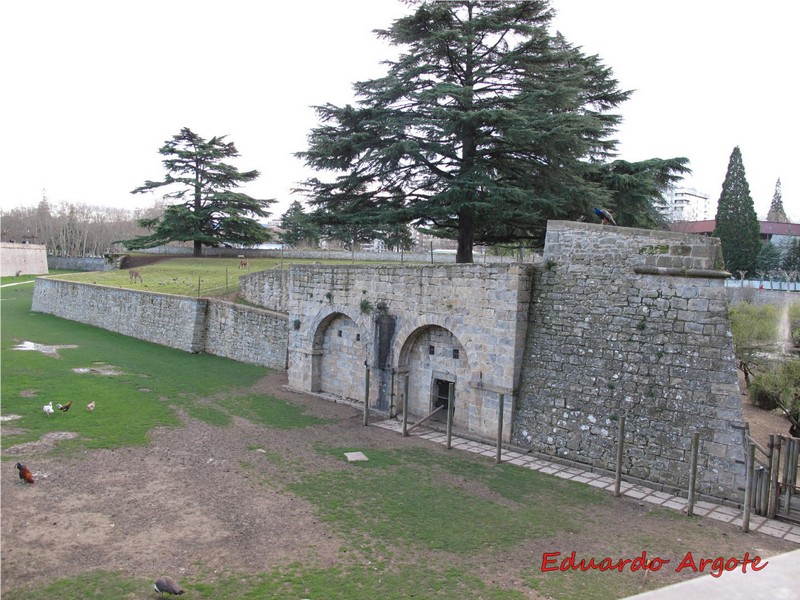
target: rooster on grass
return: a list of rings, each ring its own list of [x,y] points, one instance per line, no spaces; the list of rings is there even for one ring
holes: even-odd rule
[[[65,412],[67,412],[70,408],[72,404],[72,400],[65,405],[57,404],[58,411],[59,410]]]
[[[26,483],[30,484],[34,484],[34,480],[32,472],[25,466],[18,462],[15,466],[19,472],[19,477]]]

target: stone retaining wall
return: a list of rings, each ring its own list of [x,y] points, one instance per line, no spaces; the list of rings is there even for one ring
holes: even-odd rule
[[[125,335],[193,353],[205,352],[248,363],[279,369],[286,369],[287,315],[225,302],[117,288],[38,277],[35,283],[32,310],[99,327]]]
[[[84,271],[88,272],[93,271],[108,271],[116,268],[114,264],[105,258],[89,257],[80,258],[48,256],[47,261],[49,269],[54,270]]]
[[[614,471],[617,429],[620,417],[626,415],[624,474],[679,489],[687,489],[692,435],[699,432],[701,442],[698,488],[701,493],[724,498],[741,498],[744,487],[744,427],[729,321],[719,241],[715,238],[586,224],[551,222],[548,226],[543,269],[538,273],[530,314],[521,388],[514,423],[513,441],[519,446]]]
[[[741,502],[744,483],[744,426],[728,316],[728,306],[719,240],[700,236],[557,221],[549,223],[542,264],[358,265],[304,265],[242,276],[242,296],[263,308],[38,278],[33,309],[193,352],[207,352],[288,371],[290,386],[306,391],[325,392],[363,402],[384,412],[398,412],[406,397],[412,422],[452,396],[456,429],[486,439],[496,438],[500,398],[505,399],[503,438],[515,446],[600,469],[614,471],[617,427],[622,415],[626,420],[623,475],[674,489],[687,489],[692,436],[700,434],[698,492],[709,496]]]
[[[46,246],[39,244],[27,244],[8,242],[0,242],[0,276],[39,275],[49,273],[46,253]]]

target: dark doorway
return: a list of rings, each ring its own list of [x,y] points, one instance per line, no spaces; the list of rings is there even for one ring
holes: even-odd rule
[[[447,421],[447,409],[452,407],[449,406],[451,395],[454,394],[454,382],[440,379],[434,379],[433,392],[433,404],[431,410],[441,407],[445,407],[446,410],[439,411],[432,419],[443,421]]]

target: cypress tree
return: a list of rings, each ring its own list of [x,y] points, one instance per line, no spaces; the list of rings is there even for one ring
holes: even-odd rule
[[[787,223],[789,222],[783,206],[782,199],[781,182],[779,177],[776,183],[774,194],[767,217],[767,221]]]
[[[728,271],[735,274],[739,272],[753,274],[757,266],[758,257],[761,250],[760,227],[746,178],[744,165],[738,145],[731,154],[717,209],[715,230],[713,235],[720,238],[725,266]]]

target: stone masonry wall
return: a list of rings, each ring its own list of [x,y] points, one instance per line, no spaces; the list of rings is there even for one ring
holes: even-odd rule
[[[130,290],[44,278],[38,278],[35,283],[32,310],[92,325],[133,337],[189,352],[205,352],[248,363],[279,369],[286,368],[287,315],[229,303],[171,295]]]
[[[421,416],[429,412],[432,380],[451,366],[451,371],[441,376],[456,378],[455,424],[491,438],[496,435],[498,394],[505,394],[507,425],[519,375],[532,273],[532,266],[515,264],[454,264],[437,266],[357,265],[292,266],[288,280],[289,344],[289,386],[306,391],[324,390],[326,381],[319,381],[319,373],[326,371],[325,361],[334,360],[337,369],[347,371],[341,378],[351,384],[353,400],[363,400],[365,373],[364,358],[371,369],[370,398],[384,398],[393,392],[389,388],[392,368],[397,372],[394,393],[400,406],[401,377],[410,377],[409,412]],[[321,334],[339,314],[353,322],[359,360],[325,356]],[[411,356],[415,341],[425,332],[436,328],[448,330],[464,349],[458,358],[437,356],[444,349],[436,347],[437,361],[417,362]],[[385,364],[379,366],[376,348],[376,325],[381,305],[394,324]],[[267,292],[264,303],[275,295]]]
[[[287,315],[261,309],[220,301],[209,301],[205,332],[204,352],[233,359],[238,361],[266,366],[276,369],[285,370],[288,333]]]
[[[699,432],[701,443],[698,476],[698,492],[722,498],[741,498],[744,485],[744,427],[728,317],[719,240],[705,237],[576,223],[549,222],[542,270],[537,275],[530,313],[522,379],[512,439],[520,446],[609,470],[614,470],[618,419],[626,415],[624,474],[684,490],[688,487],[690,450],[693,433]]]
[[[35,275],[45,274],[49,273],[45,245],[37,244],[27,244],[7,242],[0,242],[0,276]]]
[[[729,320],[719,240],[693,235],[554,221],[549,223],[541,264],[357,265],[301,265],[243,276],[240,287],[245,299],[264,308],[39,278],[36,282],[33,309],[192,352],[207,352],[274,368],[287,368],[290,386],[303,391],[327,391],[362,402],[368,373],[370,406],[385,410],[389,401],[397,409],[407,388],[409,413],[418,417],[430,412],[436,391],[453,384],[456,428],[489,439],[495,438],[500,395],[505,399],[503,438],[515,446],[610,471],[615,467],[617,425],[623,414],[626,419],[623,475],[674,489],[687,489],[692,434],[700,434],[698,491],[704,495],[741,501],[744,483],[744,428]]]
[[[239,278],[239,286],[240,296],[248,302],[280,312],[288,312],[288,285],[290,270],[273,269],[244,275]]]
[[[204,319],[205,302],[193,298],[128,290],[97,285],[63,281],[49,278],[36,278],[32,307],[33,312],[48,313],[63,318],[92,325],[133,337],[189,352],[198,352],[202,350],[197,341],[196,324]]]
[[[108,271],[117,268],[114,264],[105,258],[89,257],[65,257],[47,256],[47,264],[50,270],[91,271]]]

